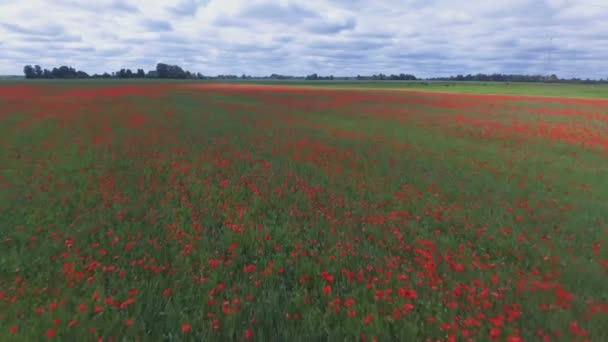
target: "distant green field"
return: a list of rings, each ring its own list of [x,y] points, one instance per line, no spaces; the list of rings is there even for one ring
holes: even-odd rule
[[[565,97],[608,99],[608,85],[594,84],[596,85],[574,84],[552,84],[530,83],[509,83],[489,82],[485,83],[475,82],[460,83],[456,82],[390,82],[385,81],[375,82],[297,82],[297,85],[312,85],[321,87],[344,88],[381,89],[397,89],[436,92],[472,94],[500,94],[511,95]],[[296,82],[290,83],[285,82],[285,84],[296,85]]]
[[[36,80],[14,79],[0,79],[0,85],[37,84],[96,86],[104,85],[111,86],[128,83],[138,84],[161,83],[216,83],[239,84],[257,84],[304,87],[315,87],[339,89],[363,89],[367,90],[376,89],[380,90],[387,89],[395,89],[432,92],[474,94],[498,94],[524,96],[540,96],[608,99],[608,84],[563,84],[527,83],[477,82],[407,81],[333,81],[273,80],[146,80],[133,79],[129,80],[103,79],[73,80]]]

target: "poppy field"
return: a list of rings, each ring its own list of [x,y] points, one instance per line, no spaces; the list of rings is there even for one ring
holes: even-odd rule
[[[60,85],[40,84],[0,85],[0,341],[608,341],[608,100],[412,92],[386,90],[328,89],[276,86],[168,83],[70,85],[69,81]]]

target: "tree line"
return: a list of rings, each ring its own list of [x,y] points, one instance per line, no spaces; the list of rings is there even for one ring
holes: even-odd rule
[[[162,63],[158,63],[155,70],[151,70],[146,73],[143,69],[138,69],[134,71],[124,68],[112,73],[107,73],[90,75],[87,73],[68,66],[55,67],[51,69],[43,69],[38,65],[33,66],[29,65],[24,66],[23,70],[25,78],[32,79],[40,78],[41,79],[61,79],[84,78],[159,78],[178,79],[203,78],[204,76],[199,73],[195,74],[183,69],[179,66]]]
[[[506,74],[495,73],[493,74],[487,74],[479,73],[475,75],[467,74],[469,75],[461,75],[446,77],[439,77],[430,79],[428,80],[451,81],[466,81],[489,82],[556,82],[560,79],[554,74],[549,76],[537,75],[528,75]]]
[[[345,80],[374,81],[445,81],[458,82],[462,81],[491,82],[522,82],[565,83],[608,83],[608,79],[593,80],[587,79],[583,80],[579,78],[561,79],[555,74],[547,75],[499,74],[501,73],[487,74],[483,73],[421,79],[411,74],[394,74],[386,75],[381,73],[368,76],[357,75],[356,77],[348,77],[322,76],[315,73],[303,77],[275,74],[262,77],[255,77],[244,74],[240,76],[229,75],[206,76],[199,73],[194,73],[184,69],[177,65],[171,65],[163,63],[158,63],[155,69],[147,72],[140,68],[133,70],[126,68],[110,73],[96,74],[92,75],[69,66],[61,66],[50,69],[42,68],[38,65],[26,65],[23,70],[26,79],[65,79],[98,78],[142,79],[146,78],[169,79],[213,79],[232,80],[243,79],[300,80],[324,81]]]
[[[608,83],[608,79],[601,79],[597,80],[574,78],[567,79],[561,78],[554,74],[548,75],[532,75],[510,74],[499,74],[501,73],[487,74],[479,73],[475,75],[467,74],[469,75],[459,75],[447,77],[428,78],[429,81],[464,81],[487,82],[522,82],[545,83]]]
[[[86,78],[90,77],[86,72],[80,71],[68,66],[62,66],[58,68],[56,67],[51,70],[47,69],[43,69],[38,65],[33,66],[29,65],[26,65],[23,70],[26,78],[44,78],[48,79],[55,78]]]

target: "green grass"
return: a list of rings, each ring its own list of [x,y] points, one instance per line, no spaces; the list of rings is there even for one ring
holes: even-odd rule
[[[292,81],[274,80],[224,80],[220,81],[212,80],[167,80],[163,81],[140,79],[121,80],[111,79],[65,80],[28,80],[22,79],[18,80],[10,79],[4,80],[0,79],[0,85],[32,84],[70,86],[111,86],[123,84],[152,84],[156,83],[171,84],[195,83],[206,84],[248,84],[337,89],[386,90],[402,90],[447,93],[468,94],[534,96],[599,99],[608,99],[608,84],[560,84],[516,82],[507,83],[503,82],[464,82],[432,81],[310,81],[296,80]]]
[[[248,82],[254,84],[269,84],[276,85],[329,88],[336,89],[353,89],[404,90],[445,93],[470,94],[481,94],[488,95],[492,94],[526,96],[542,96],[555,97],[608,99],[608,84],[560,84],[516,82],[509,83],[499,82],[457,82],[435,81],[378,81],[374,82],[366,81],[291,81],[287,82],[275,81],[264,81],[262,82]],[[240,81],[234,83],[249,83]]]
[[[517,335],[526,341],[538,339],[538,331],[557,340],[574,339],[573,321],[594,341],[608,340],[607,311],[588,316],[590,304],[608,304],[605,288],[608,253],[606,247],[608,186],[606,153],[538,135],[498,138],[478,128],[457,126],[454,116],[484,117],[456,104],[447,106],[440,96],[412,93],[395,93],[388,102],[376,91],[354,92],[328,91],[290,93],[250,90],[191,89],[165,83],[160,97],[144,86],[127,96],[62,99],[62,92],[103,83],[60,81],[42,89],[53,96],[29,99],[22,94],[0,98],[0,266],[0,341],[37,341],[53,330],[59,340],[70,341],[96,337],[123,341],[209,341],[244,340],[249,331],[254,341],[349,341],[376,338],[381,341],[423,341],[470,334],[474,340],[489,340],[491,329],[499,329],[501,341]],[[545,120],[562,124],[563,120],[548,115],[557,110],[606,112],[602,106],[546,103]],[[500,111],[493,119],[526,121],[518,111],[479,102],[476,108]],[[512,104],[515,109],[536,108],[542,103],[521,99]]]

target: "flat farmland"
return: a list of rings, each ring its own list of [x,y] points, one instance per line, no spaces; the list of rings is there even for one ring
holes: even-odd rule
[[[146,341],[608,341],[608,100],[352,89],[198,83],[66,84],[0,84],[0,341],[64,340]]]

